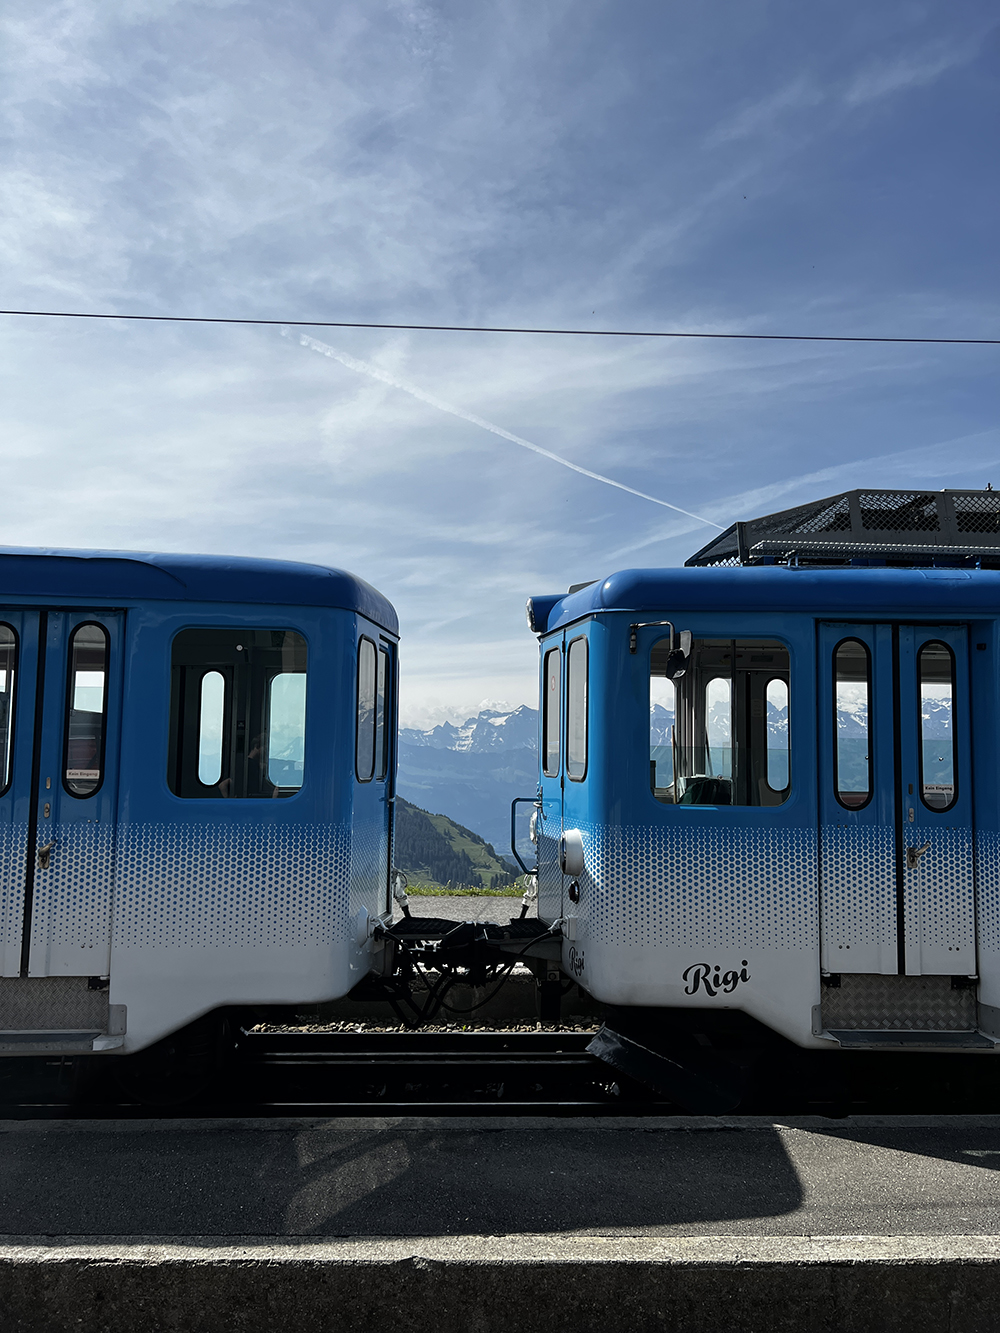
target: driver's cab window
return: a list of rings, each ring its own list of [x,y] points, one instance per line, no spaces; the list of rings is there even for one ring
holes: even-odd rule
[[[776,806],[786,800],[790,790],[789,741],[789,654],[786,645],[770,640],[693,639],[690,654],[681,661],[667,637],[653,645],[650,664],[650,785],[657,800],[671,804]]]

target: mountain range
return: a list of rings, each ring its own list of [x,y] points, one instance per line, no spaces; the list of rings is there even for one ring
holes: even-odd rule
[[[440,812],[496,848],[501,858],[509,858],[510,808],[513,797],[533,797],[538,783],[537,737],[539,712],[526,705],[505,711],[487,709],[457,725],[446,722],[429,729],[402,728],[399,733],[398,788],[400,795],[424,811]],[[951,738],[951,699],[926,697],[922,701],[924,743],[937,738]],[[838,731],[842,739],[864,739],[867,733],[867,704],[846,699],[838,712]],[[650,710],[650,745],[669,746],[674,713],[656,702]],[[787,746],[788,710],[767,702],[768,743],[778,752]],[[713,745],[727,745],[729,732],[729,705],[712,705],[710,723]]]
[[[509,855],[511,801],[518,796],[534,797],[538,781],[537,739],[538,711],[524,705],[508,711],[486,709],[457,726],[447,722],[426,730],[402,728],[399,733],[399,764],[397,786],[400,795],[425,811],[441,812],[464,827],[473,830],[503,856]]]

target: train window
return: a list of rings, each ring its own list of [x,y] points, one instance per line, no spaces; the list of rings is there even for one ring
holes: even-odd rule
[[[561,661],[561,648],[555,648],[545,653],[543,669],[543,771],[548,776],[555,776],[559,774],[560,752]]]
[[[203,785],[210,786],[217,784],[222,778],[224,710],[225,704],[225,680],[220,671],[209,671],[202,676],[200,691],[198,750],[198,779]]]
[[[0,794],[5,793],[10,784],[12,769],[12,750],[14,707],[14,692],[16,672],[17,638],[15,631],[8,625],[0,624]]]
[[[712,676],[705,682],[704,712],[707,766],[709,772],[731,782],[733,770],[732,739],[732,683],[730,677]]]
[[[267,735],[267,749],[268,779],[277,788],[290,790],[302,787],[304,764],[306,691],[306,677],[304,673],[282,672],[271,678],[269,685]]]
[[[661,800],[672,799],[675,734],[674,726],[676,693],[674,681],[663,676],[650,675],[650,782],[655,795]]]
[[[782,643],[766,640],[695,639],[682,674],[668,679],[667,670],[676,671],[676,660],[668,666],[671,640],[664,638],[653,645],[650,663],[650,784],[656,800],[669,804],[778,806],[789,796],[789,651]]]
[[[279,798],[293,796],[303,784],[307,651],[305,640],[295,631],[207,627],[180,631],[172,644],[172,679],[168,782],[173,793],[184,798]]]
[[[375,761],[376,721],[375,717],[377,664],[375,644],[370,640],[362,637],[358,647],[356,754],[356,774],[360,782],[370,781],[374,775]]]
[[[766,777],[768,787],[775,792],[784,792],[790,785],[790,762],[788,715],[788,682],[782,678],[774,678],[768,682],[765,690],[764,703],[767,718],[768,732]]]
[[[835,791],[839,803],[849,809],[857,809],[867,804],[871,795],[871,756],[869,732],[870,719],[871,672],[870,655],[867,646],[859,641],[851,639],[840,642],[834,652],[834,677]]]
[[[376,726],[375,730],[376,778],[381,781],[386,777],[388,769],[389,749],[389,730],[388,723],[391,705],[390,684],[390,666],[389,655],[386,649],[379,646],[376,691]]]
[[[107,707],[107,682],[108,634],[102,626],[90,623],[76,626],[70,640],[64,759],[64,787],[73,796],[83,798],[93,795],[102,784]]]
[[[586,776],[588,757],[588,641],[582,637],[571,641],[567,655],[567,719],[566,774],[572,781],[582,781]]]
[[[950,649],[940,641],[923,644],[918,656],[918,673],[920,697],[920,761],[922,802],[931,810],[940,812],[949,809],[957,798],[955,771],[955,735],[953,723],[954,677],[954,660]]]

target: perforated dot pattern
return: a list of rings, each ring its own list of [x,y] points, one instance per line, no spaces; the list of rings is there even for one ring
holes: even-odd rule
[[[27,841],[27,824],[2,823],[0,827],[0,948],[20,948],[23,919],[23,890]]]
[[[120,828],[119,856],[124,868],[114,921],[114,946],[198,946],[235,947],[289,945],[327,945],[348,931],[350,896],[351,841],[348,827],[327,824],[227,824],[125,825]]]
[[[388,832],[384,815],[373,819],[355,819],[352,833],[350,867],[349,916],[353,920],[363,907],[373,916],[384,910],[387,892],[388,862]]]
[[[1000,833],[991,830],[978,832],[976,847],[976,870],[978,890],[978,924],[980,944],[983,949],[991,951],[1000,951]]]
[[[896,932],[895,838],[893,829],[875,825],[825,826],[821,829],[820,844],[822,929],[826,948],[871,946],[877,948],[893,948]]]
[[[638,826],[581,825],[588,874],[581,881],[581,907],[585,907],[587,932],[592,938],[611,944],[717,947],[803,948],[818,945],[817,840],[814,829],[672,828]]]
[[[538,915],[546,920],[552,920],[560,916],[562,897],[562,874],[558,858],[560,832],[558,820],[550,817],[546,824],[539,823],[539,829],[537,846],[538,880]],[[547,828],[554,831],[554,837],[543,831]]]
[[[974,943],[975,933],[973,836],[968,827],[951,828],[935,823],[910,826],[905,842],[917,846],[930,843],[930,850],[920,858],[917,869],[904,872],[904,914],[908,948],[920,945],[953,950],[969,949]]]
[[[114,881],[114,829],[112,825],[73,822],[38,829],[38,846],[53,840],[49,869],[35,868],[31,929],[31,947],[46,945],[91,948],[106,944],[109,937],[111,903]]]

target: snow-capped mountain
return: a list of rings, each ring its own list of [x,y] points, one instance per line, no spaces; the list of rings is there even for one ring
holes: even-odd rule
[[[650,711],[650,745],[669,745],[671,741],[671,730],[675,717],[674,712],[658,704],[652,704]],[[728,745],[730,734],[730,714],[728,704],[716,703],[709,710],[708,720],[711,745]],[[788,724],[788,705],[779,709],[773,703],[767,702],[767,727],[769,738],[776,748],[781,748],[787,744]]]
[[[483,837],[503,856],[509,853],[511,800],[518,796],[533,796],[537,788],[538,774],[537,746],[538,712],[526,705],[507,712],[486,709],[459,725],[444,723],[427,730],[400,728],[398,790],[403,797],[433,814],[443,814]]]
[[[429,729],[403,728],[399,734],[399,792],[403,797],[431,813],[445,815],[489,841],[502,856],[508,854],[511,799],[517,796],[533,796],[538,780],[537,749],[538,712],[524,705],[509,711],[487,709],[459,724],[444,723]],[[856,700],[842,698],[837,720],[840,739],[860,746],[858,763],[863,762],[868,720],[867,701],[861,696]],[[951,708],[949,698],[924,698],[922,708],[925,743],[951,737]],[[767,702],[768,753],[784,751],[788,742],[788,710]],[[650,708],[650,746],[670,747],[674,711],[657,703]],[[721,750],[729,745],[730,715],[727,702],[714,702],[709,711],[710,743]]]
[[[950,697],[924,697],[921,708],[923,734],[925,739],[942,738],[952,739],[952,709]]]
[[[400,730],[400,740],[409,745],[459,751],[484,752],[525,747],[534,748],[537,744],[538,712],[526,705],[522,705],[515,709],[504,712],[486,709],[457,726],[447,721],[427,730],[404,728]]]

